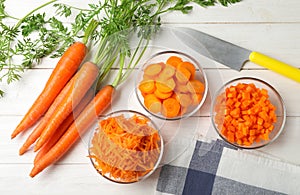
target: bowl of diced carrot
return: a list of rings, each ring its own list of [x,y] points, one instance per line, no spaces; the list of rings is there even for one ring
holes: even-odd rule
[[[163,148],[164,148],[162,136],[153,121],[147,116],[136,111],[128,110],[122,110],[113,112],[103,117],[99,118],[97,125],[91,136],[89,143],[89,157],[93,166],[100,175],[109,180],[118,183],[125,184],[138,182],[150,176],[159,166],[163,153]]]
[[[147,60],[140,68],[136,78],[136,86],[135,90],[138,100],[144,109],[151,114],[161,119],[172,120],[176,120],[188,117],[196,113],[204,103],[208,90],[208,84],[206,75],[198,61],[189,55],[178,51],[164,51],[155,54]]]
[[[284,128],[286,117],[286,109],[282,98],[275,88],[268,83],[258,78],[246,77],[234,79],[224,84],[216,93],[213,99],[211,107],[211,117],[213,125],[220,137],[230,144],[239,148],[246,149],[256,149],[267,145],[277,139],[283,130]]]

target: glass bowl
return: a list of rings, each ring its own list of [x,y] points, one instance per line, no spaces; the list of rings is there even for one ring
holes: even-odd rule
[[[192,57],[184,53],[176,51],[164,51],[155,54],[141,66],[136,77],[135,88],[136,95],[139,102],[146,111],[157,118],[169,120],[176,120],[188,117],[198,111],[205,101],[208,91],[208,84],[205,72],[203,70],[198,61]]]
[[[211,118],[213,126],[222,139],[234,146],[243,149],[256,149],[267,145],[275,140],[283,130],[286,119],[286,109],[282,98],[278,92],[271,85],[264,81],[256,78],[246,77],[234,79],[224,84],[215,94],[211,107]]]
[[[93,132],[89,142],[89,156],[92,163],[97,172],[105,178],[111,181],[124,184],[138,182],[150,176],[156,169],[159,165],[163,154],[163,140],[156,126],[150,118],[138,112],[129,110],[122,110],[113,112],[98,120],[97,126]]]

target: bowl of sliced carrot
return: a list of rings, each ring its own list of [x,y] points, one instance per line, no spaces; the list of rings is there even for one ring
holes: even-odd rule
[[[280,135],[284,128],[286,117],[286,109],[282,98],[273,86],[262,80],[250,77],[243,77],[234,79],[224,84],[216,93],[213,99],[211,110],[211,117],[213,125],[220,137],[230,144],[239,148],[246,149],[256,149],[267,145],[275,140]]]
[[[121,110],[119,111],[113,112],[99,119],[96,127],[89,141],[89,156],[94,167],[98,173],[108,180],[118,183],[126,184],[140,181],[151,175],[159,166],[163,153],[163,140],[161,134],[152,120],[144,114],[135,111],[127,110]]]
[[[176,51],[163,51],[154,55],[143,64],[140,68],[136,78],[136,86],[135,90],[138,100],[144,109],[151,114],[161,119],[172,120],[176,120],[188,117],[196,113],[204,103],[208,90],[208,84],[206,75],[199,63],[192,57],[184,53]]]

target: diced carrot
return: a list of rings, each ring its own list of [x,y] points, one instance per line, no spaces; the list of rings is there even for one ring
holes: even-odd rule
[[[216,99],[216,104],[214,111],[216,112],[215,119],[216,124],[219,128],[222,135],[226,137],[229,142],[236,143],[239,145],[249,146],[254,143],[263,140],[269,140],[269,135],[274,128],[274,124],[276,121],[275,106],[270,102],[267,89],[258,89],[253,83],[248,84],[246,83],[238,83],[237,85],[229,87],[225,89],[225,93],[221,93]]]

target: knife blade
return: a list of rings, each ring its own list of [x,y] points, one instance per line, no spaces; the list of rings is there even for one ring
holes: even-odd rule
[[[245,63],[249,61],[287,77],[295,81],[300,82],[300,69],[297,68],[268,56],[256,51],[252,51],[218,38],[194,29],[190,28],[183,27],[179,27],[172,33],[178,38],[185,44],[192,49],[198,52],[204,56],[209,58],[231,68],[235,70],[240,71]],[[203,51],[204,47],[207,51]]]

